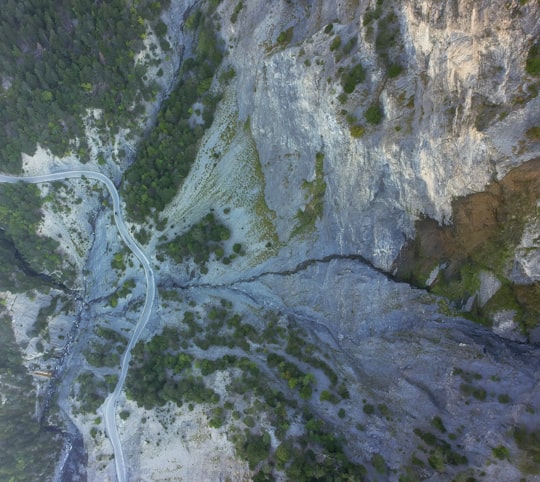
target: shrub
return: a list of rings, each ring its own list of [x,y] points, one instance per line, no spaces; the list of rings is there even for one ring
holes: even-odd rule
[[[341,81],[342,86],[344,91],[349,94],[353,92],[358,84],[364,82],[366,75],[365,70],[360,62],[354,66],[347,72],[343,74]]]
[[[499,446],[491,449],[494,456],[500,460],[509,459],[509,453],[508,449],[504,446],[501,445]]]
[[[472,393],[473,397],[477,399],[478,400],[483,401],[486,399],[487,395],[487,393],[485,389],[481,388],[475,388]]]
[[[329,23],[324,29],[324,33],[329,34],[332,32],[333,28],[333,24],[331,23]]]
[[[323,390],[320,395],[320,401],[327,401],[331,403],[336,404],[338,401],[337,397],[333,394],[327,390]]]
[[[435,451],[428,459],[429,465],[434,469],[439,472],[443,472],[445,467],[445,465],[443,457],[440,451]]]
[[[382,416],[383,416],[387,419],[390,419],[391,415],[391,411],[390,410],[386,404],[379,404],[378,403],[377,408]]]
[[[374,406],[372,404],[366,403],[363,407],[363,412],[369,415],[373,414],[375,410]]]
[[[341,37],[338,35],[336,35],[330,44],[330,51],[334,51],[338,49],[341,45]]]
[[[379,104],[374,104],[367,109],[364,115],[367,122],[371,124],[376,125],[381,123],[383,118],[383,112]]]
[[[376,471],[380,474],[385,474],[387,470],[386,464],[385,460],[382,455],[378,454],[374,454],[371,460],[371,462]]]
[[[281,32],[280,33],[277,38],[277,43],[283,46],[285,46],[289,44],[292,39],[293,35],[293,27],[290,27],[290,28]]]
[[[390,64],[387,69],[388,76],[391,78],[394,78],[399,76],[403,70],[402,66],[398,64]]]
[[[432,418],[431,423],[431,424],[441,432],[444,433],[446,432],[446,429],[441,418],[442,417],[436,416]]]
[[[360,138],[361,137],[365,134],[366,130],[364,127],[365,126],[351,126],[350,130],[351,132],[351,136],[352,136],[356,139]]]
[[[532,45],[529,51],[528,56],[526,60],[526,71],[530,74],[534,76],[540,76],[540,43],[536,43]]]
[[[529,139],[536,140],[540,140],[540,126],[533,126],[526,131],[526,135]]]
[[[235,7],[230,19],[232,24],[236,23],[239,14],[243,7],[244,6],[242,1],[240,1]]]

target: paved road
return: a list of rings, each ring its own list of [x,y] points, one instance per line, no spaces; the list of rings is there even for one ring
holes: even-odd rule
[[[96,180],[105,184],[113,201],[114,216],[115,222],[121,237],[129,248],[142,264],[145,273],[147,289],[144,307],[121,361],[121,370],[117,384],[113,392],[106,398],[103,408],[103,414],[106,433],[112,444],[115,458],[115,463],[118,482],[125,482],[127,478],[127,472],[121,444],[117,429],[115,417],[116,405],[126,377],[131,357],[131,350],[138,340],[150,316],[155,296],[155,283],[154,274],[149,260],[140,247],[130,234],[121,213],[119,194],[113,182],[107,176],[95,171],[71,170],[38,176],[8,176],[0,174],[0,183],[11,183],[24,182],[33,184],[79,178],[86,178]]]

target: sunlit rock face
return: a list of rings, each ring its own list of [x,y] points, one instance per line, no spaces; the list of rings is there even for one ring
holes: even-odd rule
[[[180,326],[184,311],[199,310],[220,298],[263,331],[265,321],[260,313],[271,312],[284,324],[298,324],[318,338],[329,363],[347,382],[351,397],[334,408],[314,396],[306,404],[348,441],[349,457],[367,466],[368,479],[409,480],[464,480],[468,477],[517,481],[538,471],[526,442],[538,440],[537,412],[540,407],[538,329],[534,327],[535,291],[540,280],[540,252],[537,175],[540,143],[526,133],[540,123],[537,79],[524,70],[530,44],[540,31],[538,3],[500,0],[367,2],[361,1],[243,1],[222,0],[215,13],[226,56],[220,74],[232,67],[234,74],[225,84],[214,122],[202,139],[195,164],[172,202],[165,209],[163,230],[153,231],[144,247],[154,264],[160,297],[143,339],[146,344],[166,326]],[[91,348],[102,324],[126,335],[137,321],[144,294],[143,271],[126,255],[127,269],[110,269],[122,247],[106,205],[81,182],[72,189],[85,202],[69,211],[47,211],[43,230],[62,241],[61,247],[86,274],[79,276],[90,306],[82,319],[85,332],[63,387],[64,409],[73,414],[89,452],[88,473],[92,480],[114,479],[114,464],[100,417],[73,410],[80,403],[69,385],[85,370],[100,373],[78,351]],[[255,474],[237,455],[226,423],[220,429],[208,426],[211,405],[144,407],[121,395],[119,429],[133,479],[248,480]],[[159,253],[159,244],[186,231],[211,211],[232,230],[226,247],[241,242],[244,252],[226,265],[212,258],[202,274],[190,258],[179,265]],[[166,16],[172,48],[158,98],[147,110],[149,126],[185,52],[189,53],[194,39],[182,29],[194,2],[173,2]],[[498,233],[508,219],[516,229],[505,248],[503,263],[476,264],[473,272],[463,267],[487,245],[497,259]],[[482,327],[459,316],[458,309],[486,310],[493,327]],[[206,381],[226,399],[231,372],[224,371]],[[264,347],[254,345],[250,353],[237,352],[264,366]],[[519,193],[527,180],[526,203],[509,201],[505,189]],[[109,299],[127,279],[137,286],[124,297]],[[451,289],[462,289],[451,303],[412,285],[449,297]],[[103,166],[118,181],[125,166]],[[388,472],[380,472],[371,461],[382,455]],[[198,357],[227,351],[204,350],[187,346]],[[518,306],[505,304],[510,285]],[[525,305],[533,307],[524,322],[518,309]],[[27,161],[27,173],[38,173],[38,164]],[[83,208],[99,213],[94,221]],[[337,416],[338,408],[346,409],[346,417]],[[69,227],[54,229],[63,220]]]
[[[406,237],[412,237],[414,220],[421,214],[449,223],[452,198],[482,190],[490,180],[501,176],[511,168],[538,154],[538,144],[520,148],[526,132],[537,116],[538,102],[533,93],[535,80],[523,70],[531,40],[538,30],[537,5],[520,6],[503,2],[450,2],[436,3],[425,1],[383,5],[373,19],[375,7],[367,2],[303,3],[299,4],[252,2],[241,10],[235,23],[230,23],[230,12],[224,4],[222,31],[230,51],[229,61],[235,70],[239,117],[250,120],[267,183],[267,202],[278,214],[277,226],[281,238],[290,236],[295,215],[306,203],[301,184],[313,178],[315,152],[323,152],[327,187],[323,214],[318,223],[319,243],[311,249],[317,252],[362,253],[380,267],[389,269]],[[342,74],[359,62],[365,67],[365,79],[343,100]],[[371,125],[363,114],[376,102],[384,112],[380,124]],[[363,137],[353,138],[350,133],[351,116],[366,129]],[[401,65],[402,73],[393,77],[387,64]],[[279,34],[293,28],[290,40],[278,41]],[[395,33],[391,40],[384,39],[384,28]],[[342,46],[335,48],[333,43],[339,35]]]

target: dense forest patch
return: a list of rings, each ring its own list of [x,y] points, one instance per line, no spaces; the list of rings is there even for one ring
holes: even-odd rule
[[[122,193],[127,205],[128,214],[134,221],[143,222],[146,217],[158,214],[173,198],[181,184],[188,174],[197,154],[200,140],[206,128],[211,125],[219,96],[210,90],[214,75],[222,60],[222,48],[211,19],[206,18],[198,11],[191,16],[187,23],[192,29],[196,30],[197,44],[193,56],[185,60],[179,75],[180,80],[162,106],[155,126],[139,148],[134,162],[126,172],[126,182]]]
[[[82,120],[88,108],[103,109],[98,125],[113,135],[119,127],[135,127],[138,114],[142,113],[142,101],[151,99],[154,95],[152,85],[144,81],[145,65],[134,60],[136,54],[142,49],[148,22],[164,35],[166,28],[158,18],[161,9],[168,5],[168,0],[159,2],[143,0],[128,7],[123,0],[114,0],[98,3],[87,0],[49,2],[44,0],[4,1],[0,23],[3,39],[0,45],[0,160],[2,171],[20,172],[22,152],[33,155],[37,142],[61,157],[73,150],[83,159],[87,156]]]
[[[57,433],[46,430],[35,417],[35,392],[31,378],[27,373],[12,330],[11,319],[5,315],[0,315],[0,338],[2,345],[0,352],[0,391],[2,395],[2,403],[0,403],[0,460],[0,479],[8,481],[46,480],[53,470],[62,445],[61,439]]]

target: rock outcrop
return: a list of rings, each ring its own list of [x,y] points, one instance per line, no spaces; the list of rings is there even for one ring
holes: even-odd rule
[[[540,463],[536,446],[539,436],[540,310],[539,165],[540,82],[526,67],[530,49],[540,33],[540,7],[537,1],[505,0],[303,1],[213,1],[226,56],[211,88],[223,94],[212,125],[203,136],[195,163],[172,202],[155,219],[159,229],[144,231],[132,226],[153,259],[160,296],[144,339],[148,343],[165,327],[188,330],[184,312],[194,311],[198,330],[162,355],[193,357],[193,372],[219,394],[216,401],[175,406],[160,389],[161,408],[148,401],[121,399],[119,426],[133,479],[247,479],[259,471],[285,481],[286,463],[273,460],[282,441],[268,407],[238,430],[240,414],[216,422],[214,409],[233,410],[236,403],[252,416],[251,406],[231,388],[240,370],[237,365],[204,376],[200,361],[228,354],[248,359],[275,392],[298,398],[284,413],[293,419],[282,437],[306,435],[305,413],[314,414],[347,440],[346,457],[365,466],[365,477],[393,480],[521,480],[537,480]],[[88,474],[95,481],[115,476],[101,417],[82,413],[87,400],[92,413],[110,388],[122,349],[143,299],[143,276],[136,262],[124,251],[111,223],[107,202],[82,181],[64,193],[64,201],[46,206],[43,233],[55,238],[78,270],[85,303],[78,308],[83,333],[60,388],[62,408],[76,419],[89,453]],[[319,375],[303,379],[316,392],[298,397],[295,380],[287,385],[266,366],[269,347],[246,336],[237,347],[225,344],[219,323],[211,323],[212,303],[235,310],[256,333],[287,333],[272,349],[286,362],[292,359],[287,328],[301,326],[322,359],[346,381],[346,396],[330,405],[321,370],[302,360],[301,367]],[[179,63],[193,48],[194,35],[184,28],[196,4],[188,0],[175,2],[164,12],[172,53],[159,52],[163,75],[155,99],[147,104],[141,126],[150,129],[161,104],[172,87]],[[177,265],[159,247],[178,238],[210,211],[231,230],[219,247],[232,254],[224,262],[212,254],[204,270],[190,258]],[[119,181],[130,158],[100,162],[99,154],[134,149],[122,132],[109,144],[93,137],[91,122],[86,125],[92,165]],[[258,465],[236,460],[246,428],[265,431],[270,461]],[[76,158],[48,159],[47,169],[76,165]],[[39,172],[38,158],[25,160],[27,172]],[[161,376],[173,379],[168,390],[182,378],[170,369]],[[313,455],[321,466],[331,458],[322,452]],[[85,199],[69,209],[66,195]],[[200,339],[213,328],[214,344]],[[263,406],[258,394],[251,405]]]

